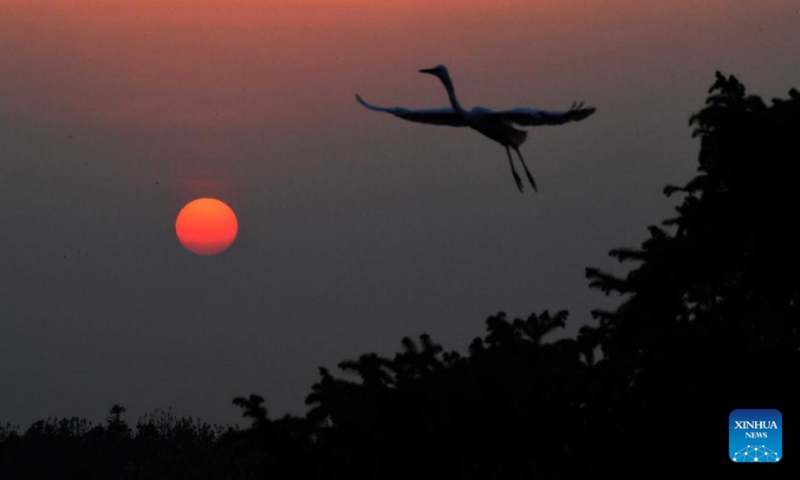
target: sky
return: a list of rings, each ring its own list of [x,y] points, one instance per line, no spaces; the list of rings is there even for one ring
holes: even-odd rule
[[[751,92],[771,100],[800,85],[800,7],[794,1],[604,0],[395,0],[0,0],[0,421],[26,426],[47,416],[79,416],[101,423],[113,403],[127,407],[129,421],[158,408],[224,425],[240,422],[241,410],[231,403],[236,396],[260,393],[272,417],[306,412],[304,401],[322,365],[338,373],[337,363],[370,352],[391,356],[401,350],[400,339],[427,333],[446,349],[465,352],[471,339],[485,335],[485,318],[503,311],[512,319],[544,311],[570,310],[565,336],[592,322],[590,311],[620,302],[588,288],[585,267],[625,272],[606,252],[614,248],[638,246],[647,236],[647,227],[672,216],[679,199],[663,197],[665,184],[683,184],[694,176],[698,149],[687,119],[702,107],[716,70],[736,75]],[[516,190],[503,147],[472,130],[412,123],[357,105],[354,93],[379,106],[447,107],[446,93],[436,78],[417,71],[447,64],[461,103],[468,107],[566,109],[576,100],[598,109],[584,122],[531,129],[521,150],[538,184],[539,192]],[[236,212],[240,231],[231,248],[216,256],[197,256],[183,249],[174,232],[180,208],[199,197],[219,198]]]

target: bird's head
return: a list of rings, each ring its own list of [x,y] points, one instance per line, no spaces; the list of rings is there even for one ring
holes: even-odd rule
[[[419,70],[420,73],[424,73],[431,74],[440,78],[449,76],[447,69],[444,65],[440,64],[432,68]]]

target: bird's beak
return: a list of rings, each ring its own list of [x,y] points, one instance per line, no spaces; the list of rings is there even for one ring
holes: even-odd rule
[[[435,68],[431,68],[427,69],[423,69],[419,70],[419,73],[422,73],[433,74],[435,70]]]

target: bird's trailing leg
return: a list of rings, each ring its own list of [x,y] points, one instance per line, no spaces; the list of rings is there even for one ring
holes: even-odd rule
[[[514,148],[518,155],[523,166],[528,179],[532,186],[534,190],[534,191],[538,191],[537,188],[536,184],[524,160],[518,147],[514,146]]]
[[[508,145],[505,145],[509,161],[510,166],[515,180],[519,190],[520,190],[521,193],[523,190],[522,182],[518,174],[515,169],[510,152]]]

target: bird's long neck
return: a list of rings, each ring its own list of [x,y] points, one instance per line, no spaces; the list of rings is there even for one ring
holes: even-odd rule
[[[458,100],[455,94],[454,87],[450,76],[446,73],[439,76],[439,78],[443,84],[448,94],[449,99],[451,104],[453,108],[457,113],[461,114],[465,113],[465,111],[458,101]]]

